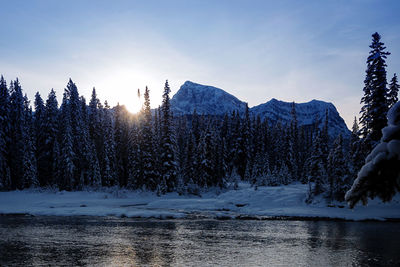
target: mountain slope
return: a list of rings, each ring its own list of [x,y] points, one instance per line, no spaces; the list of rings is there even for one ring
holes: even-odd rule
[[[175,115],[192,114],[195,108],[198,114],[221,115],[235,111],[243,112],[247,104],[221,89],[212,86],[208,86],[186,81],[181,87],[171,100],[171,109]],[[312,125],[317,121],[319,128],[323,126],[325,119],[326,109],[328,112],[328,123],[330,136],[334,138],[340,133],[345,137],[349,137],[350,133],[344,121],[341,117],[333,104],[318,100],[314,100],[304,103],[295,103],[295,107],[299,126]],[[275,123],[279,121],[283,124],[291,123],[291,115],[292,103],[281,101],[274,98],[267,102],[254,107],[250,108],[250,112],[255,116],[259,116],[263,119],[267,119],[271,123]]]
[[[324,124],[327,110],[328,112],[328,129],[331,137],[336,137],[339,133],[346,137],[348,137],[350,133],[343,119],[339,114],[335,106],[331,103],[318,100],[314,100],[304,103],[295,103],[295,107],[298,123],[300,125],[313,125],[316,121],[321,129]],[[263,119],[267,118],[270,123],[275,123],[280,121],[284,124],[290,122],[292,118],[291,113],[292,107],[292,103],[278,100],[274,98],[267,102],[251,108],[250,112],[256,116],[259,115]]]
[[[192,114],[195,108],[198,115],[199,114],[206,114],[221,115],[226,113],[230,113],[236,110],[245,110],[246,103],[241,101],[234,96],[221,89],[211,86],[206,86],[187,81],[186,81],[181,87],[171,100],[171,108],[174,114],[178,115],[187,114]]]

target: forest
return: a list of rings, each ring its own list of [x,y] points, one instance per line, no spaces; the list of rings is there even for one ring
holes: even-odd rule
[[[367,156],[382,138],[382,130],[387,124],[387,112],[398,100],[398,84],[396,73],[388,85],[386,79],[386,52],[379,33],[372,35],[371,51],[368,58],[361,113],[359,121],[355,118],[350,136],[329,136],[328,111],[324,118],[316,118],[325,121],[323,127],[298,125],[294,103],[289,124],[273,123],[251,115],[247,107],[245,113],[235,112],[221,116],[194,113],[190,115],[176,116],[171,111],[169,83],[165,82],[162,103],[159,108],[150,109],[150,89],[138,90],[138,97],[143,99],[143,107],[139,113],[131,115],[122,104],[111,108],[108,103],[99,100],[94,87],[89,102],[79,94],[76,84],[70,79],[64,91],[60,106],[55,91],[51,90],[46,100],[37,92],[32,106],[18,79],[7,83],[2,75],[0,81],[0,190],[12,190],[36,187],[53,188],[70,191],[88,188],[115,187],[153,191],[160,195],[170,192],[199,195],[211,187],[235,189],[241,181],[249,182],[256,191],[259,186],[274,186],[296,182],[309,185],[307,202],[311,203],[316,195],[322,195],[329,201],[343,201],[345,194],[351,187]]]

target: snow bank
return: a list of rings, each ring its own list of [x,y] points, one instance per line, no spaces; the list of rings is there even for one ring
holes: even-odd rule
[[[352,210],[342,203],[336,203],[335,207],[328,207],[322,198],[309,205],[305,204],[307,185],[293,184],[287,186],[269,187],[259,187],[256,191],[247,184],[240,184],[239,189],[227,191],[219,194],[214,191],[206,193],[201,197],[195,196],[183,196],[173,193],[158,197],[153,193],[121,190],[113,192],[91,192],[87,191],[73,192],[58,192],[26,190],[22,191],[0,192],[0,214],[21,214],[44,215],[71,216],[75,215],[137,217],[146,218],[190,218],[194,217],[219,218],[257,218],[290,216],[297,217],[317,217],[355,220],[395,218],[400,220],[400,196],[396,196],[391,203],[382,203],[376,200],[370,202],[368,206],[359,206]]]

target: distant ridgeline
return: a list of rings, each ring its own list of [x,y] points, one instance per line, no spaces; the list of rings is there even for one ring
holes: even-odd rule
[[[38,92],[33,102],[35,113],[18,80],[13,81],[8,85],[2,76],[0,82],[0,190],[11,190],[35,187],[55,187],[61,190],[81,190],[85,188],[118,187],[155,191],[159,194],[176,191],[181,194],[199,194],[211,187],[236,188],[240,180],[250,182],[256,188],[266,185],[273,186],[294,182],[309,183],[312,190],[309,194],[311,201],[313,195],[323,194],[328,198],[341,200],[356,175],[357,168],[352,167],[361,160],[353,156],[352,150],[342,138],[351,135],[332,104],[314,100],[303,104],[285,103],[274,99],[264,104],[248,109],[247,104],[220,89],[213,87],[186,82],[171,100],[169,96],[170,90],[166,81],[161,107],[151,112],[148,87],[144,91],[144,106],[139,114],[131,114],[122,106],[110,107],[106,102],[102,103],[97,97],[95,88],[87,105],[84,97],[79,95],[77,86],[70,79],[65,89],[60,106],[53,89],[45,102]]]
[[[235,111],[239,111],[242,116],[245,113],[246,103],[221,89],[212,86],[208,86],[186,81],[181,87],[171,100],[171,109],[175,115],[192,115],[195,109],[197,114],[208,115],[219,115],[230,114]],[[294,103],[297,118],[298,126],[316,126],[322,130],[326,117],[328,120],[328,128],[329,136],[334,139],[340,134],[345,138],[349,138],[351,133],[347,127],[342,117],[341,117],[333,104],[317,100],[313,100],[306,103]],[[261,120],[266,120],[271,124],[275,124],[279,122],[284,125],[289,124],[293,118],[293,103],[281,101],[274,98],[267,102],[253,107],[249,109],[250,114],[255,117],[260,116]]]

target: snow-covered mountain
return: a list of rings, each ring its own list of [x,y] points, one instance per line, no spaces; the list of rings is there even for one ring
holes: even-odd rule
[[[300,125],[313,125],[316,121],[321,129],[325,122],[326,112],[328,110],[328,128],[330,136],[334,138],[339,134],[342,134],[345,138],[351,134],[343,119],[339,114],[335,106],[331,103],[318,100],[314,100],[304,103],[295,103],[295,107],[298,123]],[[292,103],[278,100],[274,98],[267,102],[251,108],[250,112],[255,115],[259,115],[263,119],[268,118],[268,122],[274,123],[280,121],[284,124],[290,122],[292,118],[291,113],[292,107]]]
[[[203,114],[220,115],[237,110],[242,113],[245,109],[246,103],[221,89],[212,86],[208,86],[186,81],[181,87],[171,100],[171,106],[172,110],[175,115],[192,114],[195,108],[198,114]],[[313,100],[306,103],[295,103],[296,112],[299,125],[313,125],[316,120],[321,128],[324,123],[326,110],[328,110],[328,118],[329,132],[331,137],[335,137],[340,133],[346,137],[350,136],[350,132],[343,119],[339,114],[334,105],[330,103],[318,100]],[[256,116],[259,115],[263,119],[268,118],[268,122],[275,123],[279,121],[283,124],[291,122],[291,116],[292,102],[284,102],[276,99],[272,99],[263,104],[250,108],[250,113]]]
[[[189,81],[186,81],[180,88],[178,92],[175,94],[171,100],[171,106],[173,113],[177,115],[182,114],[193,114],[194,109],[196,109],[197,114],[206,114],[221,115],[226,113],[230,113],[236,110],[245,110],[246,103],[241,101],[234,96],[221,89],[211,86],[200,85]]]

